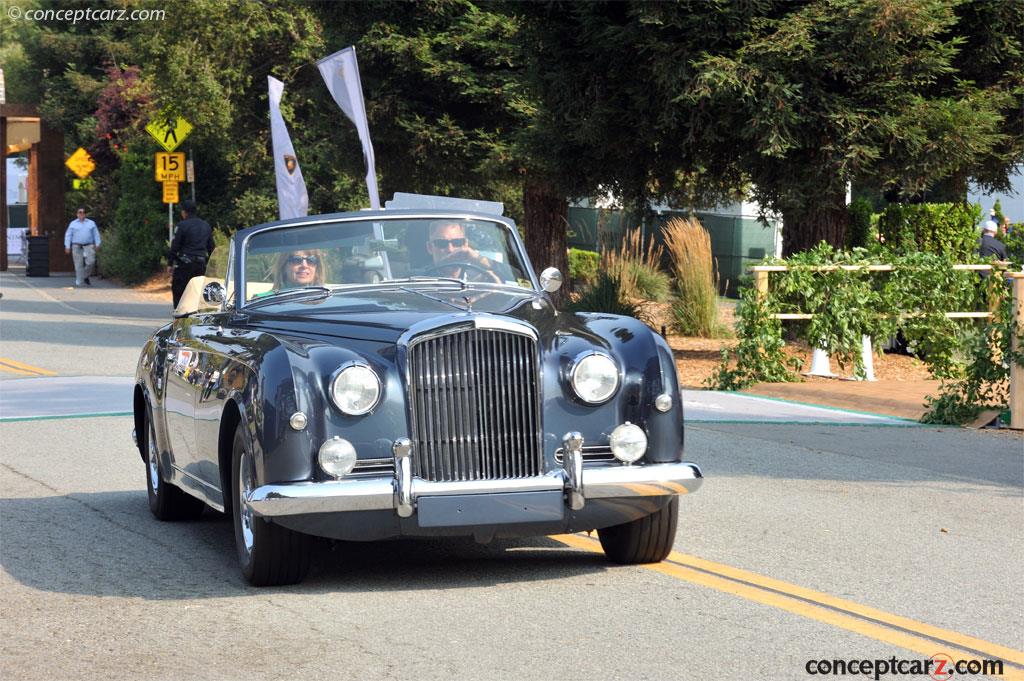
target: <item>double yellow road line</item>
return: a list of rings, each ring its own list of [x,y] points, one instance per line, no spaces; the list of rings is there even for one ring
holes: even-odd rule
[[[52,371],[27,364],[6,358],[0,356],[0,371],[4,371],[24,376],[36,377],[51,376],[55,376],[58,374]]]
[[[925,658],[944,653],[954,660],[960,659],[997,658],[1005,661],[1003,679],[1024,680],[1024,652],[872,608],[867,606],[744,570],[673,551],[664,562],[641,566],[646,569],[758,603],[774,607],[920,654]],[[599,542],[581,535],[558,535],[551,538],[573,548],[591,552],[602,552]]]

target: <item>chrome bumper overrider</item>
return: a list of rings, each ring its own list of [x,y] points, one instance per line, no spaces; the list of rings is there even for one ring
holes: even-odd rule
[[[552,491],[560,490],[565,493],[567,506],[574,510],[580,510],[588,499],[677,495],[693,492],[699,488],[704,477],[696,464],[686,462],[637,465],[619,465],[583,469],[581,459],[582,439],[576,432],[566,435],[563,469],[530,478],[439,482],[412,477],[409,459],[412,446],[403,438],[395,442],[395,476],[390,478],[355,479],[320,482],[301,482],[263,485],[254,490],[247,500],[254,513],[264,517],[393,509],[400,517],[410,517],[414,512],[417,499],[428,496],[464,495]]]

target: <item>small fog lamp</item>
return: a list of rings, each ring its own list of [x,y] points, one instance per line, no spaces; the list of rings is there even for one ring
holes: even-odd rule
[[[355,449],[351,442],[339,437],[334,437],[323,444],[319,449],[318,458],[319,465],[324,472],[336,478],[341,478],[351,472],[356,462],[357,457]]]
[[[610,437],[610,447],[613,455],[619,460],[628,464],[638,460],[646,453],[648,441],[646,434],[639,426],[627,422],[614,429]]]

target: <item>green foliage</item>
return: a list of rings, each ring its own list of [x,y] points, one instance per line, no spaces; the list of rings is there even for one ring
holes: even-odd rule
[[[158,268],[167,250],[167,234],[166,213],[160,210],[160,186],[152,180],[152,157],[148,149],[133,145],[121,155],[118,169],[114,176],[117,195],[113,219],[109,229],[105,230],[100,266],[105,276],[121,279],[128,284],[138,283],[144,280]]]
[[[1001,226],[1005,217],[1002,211],[1001,201],[998,198],[993,205],[994,219],[997,225]]]
[[[591,285],[596,282],[600,260],[600,253],[581,249],[569,248],[569,275],[575,289],[578,286],[583,287]]]
[[[1020,269],[1024,264],[1024,223],[1016,223],[1011,225],[1009,231],[1001,237],[1007,248],[1009,260],[1013,265],[1013,269]]]
[[[759,381],[792,380],[781,352],[781,323],[769,315],[777,313],[813,313],[813,319],[799,327],[801,336],[810,346],[822,347],[842,364],[852,364],[861,376],[861,337],[866,334],[876,340],[894,335],[897,329],[902,330],[912,349],[921,356],[933,376],[942,380],[941,396],[929,399],[928,422],[961,423],[986,408],[1005,405],[1009,362],[1024,363],[1024,352],[1011,353],[1010,297],[1000,276],[981,277],[975,272],[952,269],[957,261],[947,256],[921,252],[900,255],[885,251],[873,256],[863,249],[837,251],[825,244],[783,262],[769,260],[770,264],[787,264],[788,271],[773,273],[768,293],[759,297],[748,279],[741,291],[738,333],[741,344],[731,352],[723,352],[723,360],[709,384],[724,389],[738,389]],[[997,317],[987,322],[946,318],[945,312],[993,310],[992,301],[999,301]],[[844,270],[843,266],[889,264],[893,271]]]
[[[859,198],[852,201],[848,207],[849,219],[846,237],[846,246],[847,250],[855,248],[865,248],[869,246],[869,239],[871,238],[872,206],[871,202],[863,198]]]
[[[887,247],[899,254],[921,252],[939,254],[962,260],[973,256],[977,249],[978,234],[976,226],[981,215],[979,206],[962,204],[891,204],[883,212],[878,221],[879,233]]]
[[[799,368],[799,360],[789,359],[783,351],[782,322],[772,317],[777,311],[772,300],[764,299],[758,295],[750,277],[745,277],[741,283],[736,330],[740,342],[732,349],[723,349],[720,364],[706,383],[711,388],[722,390],[740,390],[759,382],[790,382],[800,379],[791,371]]]
[[[672,297],[672,281],[668,274],[659,268],[643,262],[634,262],[629,265],[636,282],[636,296],[644,300],[658,302],[666,302]]]
[[[569,309],[578,312],[598,312],[638,317],[640,313],[639,307],[630,300],[622,295],[620,281],[603,269],[598,274],[594,284],[586,288],[578,298],[569,304]]]
[[[937,397],[927,397],[926,401],[929,411],[921,420],[926,423],[962,424],[974,419],[985,409],[1003,410],[1009,402],[1008,383],[1011,363],[1024,366],[1024,329],[1015,327],[1011,311],[1012,297],[1004,294],[996,311],[995,319],[982,325],[971,327],[962,339],[965,357],[962,372],[943,381]],[[1018,351],[1012,351],[1012,337],[1017,334]]]
[[[986,184],[1006,184],[1007,174],[1024,149],[1021,127],[1021,34],[1016,28],[999,37],[1005,51],[988,53],[981,70],[962,56],[966,52],[978,56],[992,29],[981,21],[963,21],[962,14],[978,13],[1002,26],[1021,25],[1021,3],[890,2],[886,0],[834,0],[792,3],[738,4],[749,8],[750,20],[735,27],[732,50],[716,45],[700,51],[687,70],[693,77],[679,79],[682,100],[698,108],[700,131],[694,136],[695,121],[683,118],[682,127],[705,151],[697,156],[712,167],[736,164],[750,176],[753,197],[765,208],[781,212],[787,220],[786,253],[797,252],[818,242],[804,235],[818,235],[841,247],[839,217],[816,209],[844,195],[847,183],[854,180],[915,198],[935,183],[947,179],[966,189],[966,177],[984,175]],[[679,59],[680,51],[664,50],[662,60]],[[658,45],[646,49],[659,56]]]

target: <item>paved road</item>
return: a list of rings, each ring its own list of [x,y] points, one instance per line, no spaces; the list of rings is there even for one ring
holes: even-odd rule
[[[808,679],[808,660],[921,659],[940,653],[969,658],[1005,657],[1007,678],[1024,678],[1024,443],[1012,434],[943,428],[858,425],[692,422],[687,431],[688,456],[703,465],[708,480],[699,493],[683,500],[679,533],[671,561],[652,567],[610,567],[585,535],[475,545],[472,541],[442,540],[320,545],[309,580],[285,589],[259,590],[246,586],[237,571],[230,524],[214,512],[191,524],[158,523],[147,511],[143,465],[130,441],[131,420],[123,415],[0,422],[0,677],[7,679],[121,678],[144,679],[509,679]],[[9,275],[0,275],[0,357],[55,374],[20,375],[1,369],[0,395],[38,378],[125,377],[132,373],[139,345],[169,307],[112,289],[99,292],[25,288]]]

